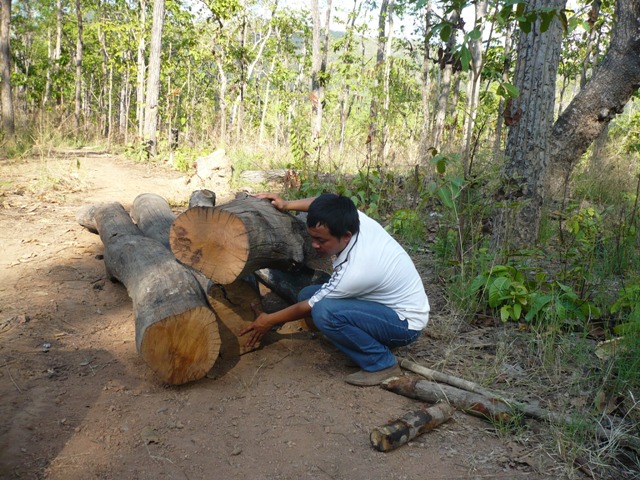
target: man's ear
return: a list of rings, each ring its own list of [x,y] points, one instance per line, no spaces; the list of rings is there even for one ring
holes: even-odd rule
[[[348,241],[346,242],[350,241],[353,235],[352,234],[350,231],[347,231],[343,236],[342,238],[344,238]]]

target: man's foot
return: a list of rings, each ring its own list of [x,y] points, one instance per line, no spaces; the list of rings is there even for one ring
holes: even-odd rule
[[[345,379],[345,381],[350,384],[360,386],[373,386],[378,385],[388,378],[402,375],[402,371],[397,364],[393,366],[379,371],[369,372],[362,370],[349,375]]]

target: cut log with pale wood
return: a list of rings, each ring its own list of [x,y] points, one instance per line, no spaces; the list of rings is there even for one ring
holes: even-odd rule
[[[498,400],[492,399],[447,385],[440,384],[422,379],[417,376],[392,377],[382,383],[382,388],[407,397],[424,401],[433,404],[441,402],[447,402],[466,413],[499,422],[508,422],[516,419],[518,412],[505,403]]]
[[[145,193],[137,196],[134,200],[130,213],[133,220],[144,235],[161,243],[172,253],[169,244],[169,231],[176,217],[166,199],[159,195],[152,193]],[[200,284],[205,294],[208,293],[212,285],[210,280],[200,272],[185,266]]]
[[[136,347],[152,370],[164,381],[171,384],[181,384],[204,377],[217,359],[220,348],[220,338],[215,314],[210,307],[201,286],[188,269],[178,263],[171,252],[157,240],[144,236],[120,203],[111,203],[83,208],[77,215],[78,223],[93,225],[104,243],[104,262],[109,275],[124,284],[132,300],[136,326]]]
[[[202,272],[216,284],[229,284],[262,268],[275,268],[287,271],[298,270],[304,265],[314,268],[327,262],[318,258],[311,245],[311,241],[304,223],[290,214],[277,210],[269,200],[246,196],[215,207],[196,207],[188,209],[177,217],[170,230],[170,244],[173,252],[178,260]]]
[[[455,411],[455,408],[447,403],[443,402],[430,407],[408,412],[399,419],[380,427],[374,427],[370,435],[370,440],[373,447],[378,451],[385,452],[395,449],[407,443],[418,436],[437,427],[450,419]]]

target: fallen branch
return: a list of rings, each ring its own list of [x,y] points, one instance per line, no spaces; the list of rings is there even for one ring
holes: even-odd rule
[[[383,388],[410,398],[417,399],[433,404],[441,402],[446,402],[466,413],[494,421],[505,422],[511,421],[515,418],[514,411],[510,406],[503,402],[447,385],[440,384],[422,379],[416,376],[392,377],[381,384]]]
[[[397,420],[383,426],[374,428],[370,435],[370,440],[373,447],[378,451],[385,452],[392,450],[399,447],[425,432],[432,430],[450,419],[456,409],[448,403],[440,403],[430,407],[409,412]]]
[[[501,393],[494,392],[468,380],[457,377],[433,370],[406,359],[401,359],[399,363],[402,368],[418,374],[432,381],[445,384],[483,396],[490,402],[501,403],[508,406],[514,411],[518,411],[529,417],[557,424],[569,425],[575,421],[571,416],[562,414],[504,397]],[[599,424],[596,427],[596,435],[601,440],[616,441],[621,445],[640,453],[640,439],[631,435],[615,433]]]

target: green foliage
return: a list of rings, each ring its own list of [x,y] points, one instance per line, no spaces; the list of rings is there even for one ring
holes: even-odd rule
[[[574,326],[584,327],[588,320],[600,317],[600,311],[594,304],[579,297],[572,288],[556,281],[547,283],[545,274],[539,273],[532,279],[528,279],[522,271],[513,266],[507,265],[496,265],[489,270],[477,276],[469,285],[467,292],[469,296],[479,295],[481,299],[480,305],[484,305],[497,312],[503,322],[512,321],[524,321],[530,323],[549,325]]]
[[[389,231],[393,234],[401,237],[404,243],[414,248],[422,246],[425,240],[425,229],[423,220],[415,210],[409,209],[402,209],[394,212],[386,228]]]
[[[614,332],[618,335],[627,335],[640,337],[640,278],[635,282],[623,287],[619,294],[617,299],[610,308],[610,312],[618,319],[618,324],[614,328]]]

